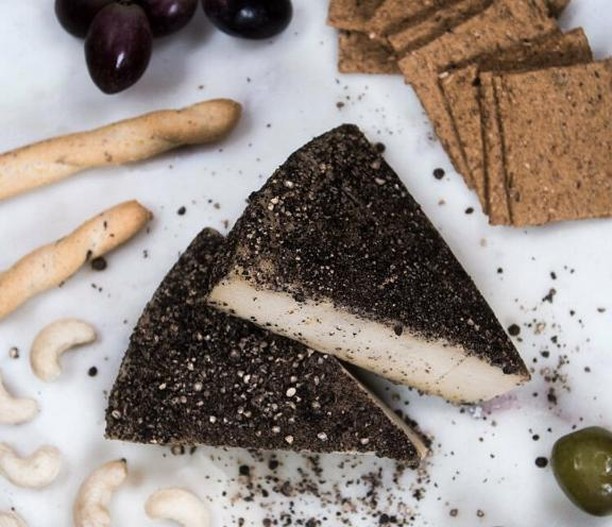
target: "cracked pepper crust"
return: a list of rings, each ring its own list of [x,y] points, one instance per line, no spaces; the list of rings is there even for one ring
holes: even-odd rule
[[[355,125],[343,125],[309,142],[292,155],[272,176],[259,191],[252,194],[245,212],[229,234],[213,278],[215,283],[236,270],[255,287],[289,293],[296,299],[331,300],[337,308],[394,327],[397,333],[406,329],[423,340],[441,340],[465,348],[467,353],[502,369],[504,373],[529,377],[526,367],[487,303],[442,238],[394,172]]]
[[[145,309],[134,331],[110,396],[106,416],[106,434],[108,438],[143,443],[182,445],[204,444],[273,450],[284,449],[315,452],[363,452],[404,461],[411,466],[417,466],[421,456],[404,432],[390,420],[361,385],[348,373],[337,359],[313,351],[301,345],[210,308],[203,302],[212,265],[223,244],[223,236],[211,229],[206,229],[199,234],[166,277]]]

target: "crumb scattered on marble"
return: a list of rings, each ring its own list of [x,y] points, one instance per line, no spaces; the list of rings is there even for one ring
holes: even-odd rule
[[[106,269],[108,265],[107,261],[102,255],[91,260],[90,264],[92,269],[96,271],[102,271]]]
[[[517,336],[519,335],[521,330],[520,328],[521,327],[516,324],[511,324],[508,328],[508,333],[512,336]]]

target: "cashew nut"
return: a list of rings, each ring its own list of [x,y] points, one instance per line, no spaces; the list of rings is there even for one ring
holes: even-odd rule
[[[168,488],[166,489],[158,490],[149,497],[145,505],[145,510],[148,516],[153,519],[164,519],[174,521],[185,527],[209,527],[210,523],[209,511],[205,505],[199,498],[189,491],[178,488]]]
[[[108,508],[114,491],[123,483],[127,476],[127,463],[125,459],[108,462],[94,470],[86,480],[82,483],[75,501],[73,511],[74,527],[111,527],[111,518]]]
[[[61,454],[57,448],[49,446],[42,446],[29,456],[25,457],[20,457],[7,443],[0,443],[0,473],[13,484],[20,487],[29,488],[42,488],[51,484],[55,479],[59,473],[61,466]]]
[[[23,519],[15,512],[8,512],[0,511],[0,527],[27,527],[27,525]]]
[[[38,404],[35,400],[28,398],[15,398],[7,391],[3,384],[0,372],[0,424],[19,424],[32,420],[39,412]]]
[[[31,366],[35,375],[43,381],[54,381],[61,373],[60,358],[62,354],[73,347],[93,342],[96,338],[95,329],[87,323],[73,318],[64,318],[51,323],[40,331],[33,342],[30,357]]]

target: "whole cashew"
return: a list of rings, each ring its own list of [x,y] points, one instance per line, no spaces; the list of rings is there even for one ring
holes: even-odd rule
[[[51,323],[41,330],[36,337],[32,345],[30,359],[32,370],[37,377],[45,381],[54,381],[61,373],[60,358],[62,354],[73,347],[93,342],[96,338],[95,329],[87,323],[73,318],[64,318]]]
[[[23,519],[18,515],[14,512],[8,512],[0,511],[0,527],[27,527],[27,525]]]
[[[2,381],[2,376],[0,372],[0,424],[20,424],[31,420],[38,414],[39,410],[38,404],[35,400],[28,398],[15,398],[5,388]]]
[[[5,443],[0,443],[0,473],[13,484],[20,487],[29,488],[42,488],[51,484],[56,478],[61,468],[61,454],[57,448],[49,446],[42,446],[29,456],[25,457],[21,457],[16,453],[12,447]]]
[[[124,458],[106,463],[94,470],[81,486],[74,504],[73,511],[74,527],[111,527],[111,518],[108,509],[114,491],[123,483],[127,476],[127,463]]]
[[[209,527],[210,523],[210,518],[208,509],[200,499],[192,493],[186,490],[178,488],[169,488],[158,490],[149,497],[145,505],[145,510],[148,516],[153,519],[164,519],[174,521],[185,527]]]

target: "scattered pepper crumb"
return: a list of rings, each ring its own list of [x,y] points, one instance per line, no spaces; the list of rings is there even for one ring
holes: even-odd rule
[[[517,336],[519,335],[521,330],[519,326],[516,324],[511,324],[508,328],[508,333],[512,336]]]
[[[547,294],[543,297],[542,301],[545,302],[553,303],[553,299],[557,292],[556,289],[552,288],[551,288]]]
[[[381,142],[378,142],[374,144],[374,148],[375,148],[377,152],[381,154],[385,152],[386,148],[386,146],[385,144]]]
[[[92,269],[96,271],[102,271],[106,269],[108,265],[106,259],[102,256],[98,256],[100,257],[93,258],[90,263]]]

